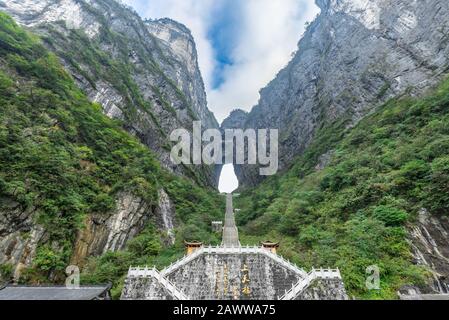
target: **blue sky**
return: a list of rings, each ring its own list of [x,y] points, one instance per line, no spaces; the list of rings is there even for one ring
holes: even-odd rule
[[[168,17],[184,24],[192,31],[198,50],[200,68],[205,82],[209,107],[220,122],[226,118],[232,110],[238,108],[249,111],[258,103],[260,90],[267,85],[290,60],[304,31],[306,22],[311,22],[320,11],[313,0],[121,0],[132,7],[144,18],[154,19]],[[238,183],[231,166],[225,166],[220,184],[220,191],[229,192],[237,187]]]
[[[224,77],[224,70],[228,67],[233,65],[232,53],[237,45],[237,41],[235,35],[239,30],[239,22],[244,18],[239,9],[238,1],[224,1],[214,9],[212,15],[216,17],[212,22],[207,31],[207,38],[210,42],[213,49],[215,63],[213,72],[211,85],[212,89],[217,89],[223,84],[226,79]]]
[[[208,97],[209,107],[214,113],[220,122],[234,109],[239,108],[249,111],[258,102],[260,89],[266,86],[287,63],[291,59],[291,55],[297,48],[297,44],[304,31],[305,23],[313,20],[319,11],[313,0],[121,0],[127,4],[133,6],[142,17],[154,19],[168,17],[183,23],[191,30],[196,42],[199,54],[199,61],[202,74],[205,81]]]

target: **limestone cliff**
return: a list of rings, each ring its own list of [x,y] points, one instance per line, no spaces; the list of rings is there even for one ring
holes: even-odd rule
[[[432,274],[434,280],[426,287],[417,289],[422,293],[449,293],[449,220],[447,216],[440,217],[432,215],[425,209],[422,209],[418,216],[418,220],[415,225],[410,226],[409,236],[415,263],[427,267]]]
[[[218,128],[218,123],[207,107],[207,101],[203,80],[199,68],[195,43],[190,31],[184,26],[170,19],[152,20],[143,21],[133,10],[120,4],[114,0],[45,0],[41,1],[33,0],[20,1],[10,0],[1,0],[0,10],[7,12],[20,23],[43,37],[47,47],[59,57],[79,85],[92,101],[101,104],[106,115],[123,122],[124,128],[138,137],[155,152],[165,167],[179,174],[186,175],[206,185],[215,186],[219,184],[214,168],[204,167],[195,174],[171,163],[169,155],[170,146],[169,135],[175,129],[181,128],[192,129],[192,120],[201,120],[205,128]]]
[[[249,114],[244,122],[245,128],[274,128],[280,130],[280,166],[282,170],[290,165],[295,157],[302,154],[313,140],[318,130],[342,118],[347,118],[355,123],[390,98],[406,93],[417,95],[436,84],[447,73],[449,46],[447,32],[449,28],[449,2],[440,0],[425,1],[393,0],[317,0],[322,13],[308,27],[298,46],[298,50],[291,61],[261,93],[260,101]],[[257,168],[237,165],[236,172],[242,185],[253,186],[261,181]],[[238,117],[238,122],[242,122],[241,114],[234,112],[225,123],[235,122],[233,118]]]
[[[173,233],[175,210],[168,196],[164,190],[159,191],[159,206],[152,206],[142,199],[126,192],[118,193],[116,207],[112,212],[88,215],[85,220],[84,226],[79,232],[74,247],[71,263],[81,267],[89,257],[101,255],[109,251],[116,251],[124,249],[128,241],[140,233],[150,220],[167,233],[168,244],[173,244],[175,239]],[[20,211],[20,207],[15,208],[16,204],[8,201],[7,206],[2,206],[0,213],[0,265],[5,264],[14,266],[14,273],[17,279],[23,268],[32,266],[36,251],[40,244],[48,242],[48,236],[45,229],[34,221],[36,217],[32,209],[25,212]]]
[[[27,0],[23,1],[5,0],[0,2],[0,10],[9,14],[19,23],[42,38],[44,45],[58,57],[75,82],[92,102],[98,103],[106,115],[113,119],[152,150],[164,168],[179,175],[185,176],[204,186],[216,186],[218,181],[214,168],[204,167],[195,171],[173,166],[169,158],[170,144],[168,138],[172,130],[183,127],[190,130],[193,120],[201,120],[205,128],[219,128],[212,113],[208,110],[204,85],[198,65],[195,44],[191,33],[185,26],[168,19],[143,21],[134,11],[113,0]],[[167,233],[167,245],[174,244],[175,208],[163,185],[159,185],[159,198],[152,202],[141,198],[134,193],[124,190],[115,195],[115,209],[109,212],[86,212],[83,226],[73,238],[73,254],[70,261],[81,266],[88,257],[100,255],[108,251],[115,251],[124,249],[128,241],[140,233],[150,221]],[[38,210],[32,206],[26,208],[13,200],[14,194],[10,197],[0,198],[0,265],[12,265],[18,276],[23,268],[32,266],[38,248],[44,244],[51,246],[57,252],[61,251],[60,245],[51,241],[47,231],[38,221]]]

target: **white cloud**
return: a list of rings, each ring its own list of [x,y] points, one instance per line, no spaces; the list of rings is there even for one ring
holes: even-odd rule
[[[209,103],[211,108],[220,120],[227,116],[232,109],[238,107],[248,111],[258,102],[260,89],[267,85],[275,76],[291,59],[291,55],[297,48],[297,43],[304,30],[305,22],[313,20],[319,9],[309,0],[284,0],[280,1],[266,0],[245,0],[243,7],[246,19],[243,23],[237,46],[233,53],[234,64],[225,70],[225,81],[221,87],[216,90],[209,91]],[[304,5],[308,9],[304,11]]]
[[[291,59],[291,55],[297,48],[297,44],[304,30],[305,23],[312,20],[319,11],[312,0],[122,0],[132,6],[145,18],[157,18],[168,17],[183,23],[191,30],[196,42],[199,55],[199,64],[206,86],[210,108],[215,114],[219,121],[224,120],[232,110],[238,107],[248,111],[258,102],[260,89],[267,85],[275,76]],[[214,82],[213,73],[217,65],[214,49],[208,38],[208,32],[214,21],[216,15],[226,2],[232,2],[234,10],[239,10],[239,23],[233,44],[233,50],[230,54],[234,65],[228,66],[224,69],[222,85],[216,89],[212,88]],[[231,192],[239,186],[232,165],[227,165],[223,168],[219,190],[223,192]]]
[[[312,20],[319,11],[312,0],[127,0],[123,2],[134,6],[143,17],[154,18],[168,17],[183,23],[191,29],[198,47],[200,67],[206,84],[209,102],[209,107],[215,114],[219,121],[223,120],[232,110],[238,107],[248,111],[258,102],[260,89],[267,85],[288,62],[291,58],[291,53],[296,50],[298,41],[304,30],[305,23]],[[214,51],[207,35],[216,13],[216,8],[225,1],[238,1],[241,19],[239,27],[239,33],[235,35],[235,46],[231,54],[233,65],[225,67],[222,85],[216,89],[212,89],[214,67],[216,66]]]

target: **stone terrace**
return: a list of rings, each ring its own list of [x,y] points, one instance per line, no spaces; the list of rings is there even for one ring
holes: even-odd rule
[[[339,270],[312,270],[309,274],[270,250],[262,247],[242,247],[239,242],[232,204],[232,195],[227,195],[226,221],[223,230],[223,242],[221,247],[202,247],[191,253],[160,272],[153,268],[130,268],[121,299],[128,300],[279,300],[342,300],[347,298],[342,279]]]

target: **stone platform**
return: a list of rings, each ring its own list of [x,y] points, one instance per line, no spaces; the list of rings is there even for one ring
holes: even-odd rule
[[[122,300],[346,300],[347,296],[339,270],[324,269],[314,270],[308,273],[278,255],[272,248],[260,247],[241,247],[238,235],[238,230],[235,224],[234,211],[232,207],[232,195],[227,195],[226,221],[223,230],[223,246],[213,247],[198,246],[195,250],[189,250],[186,256],[160,272],[154,268],[130,268],[122,294]]]
[[[171,300],[175,299],[184,300],[343,300],[347,297],[339,270],[313,270],[307,273],[290,262],[262,247],[238,247],[234,248],[216,247],[203,247],[192,254],[183,258],[160,272],[154,269],[144,268],[130,268],[121,299],[128,300]]]

